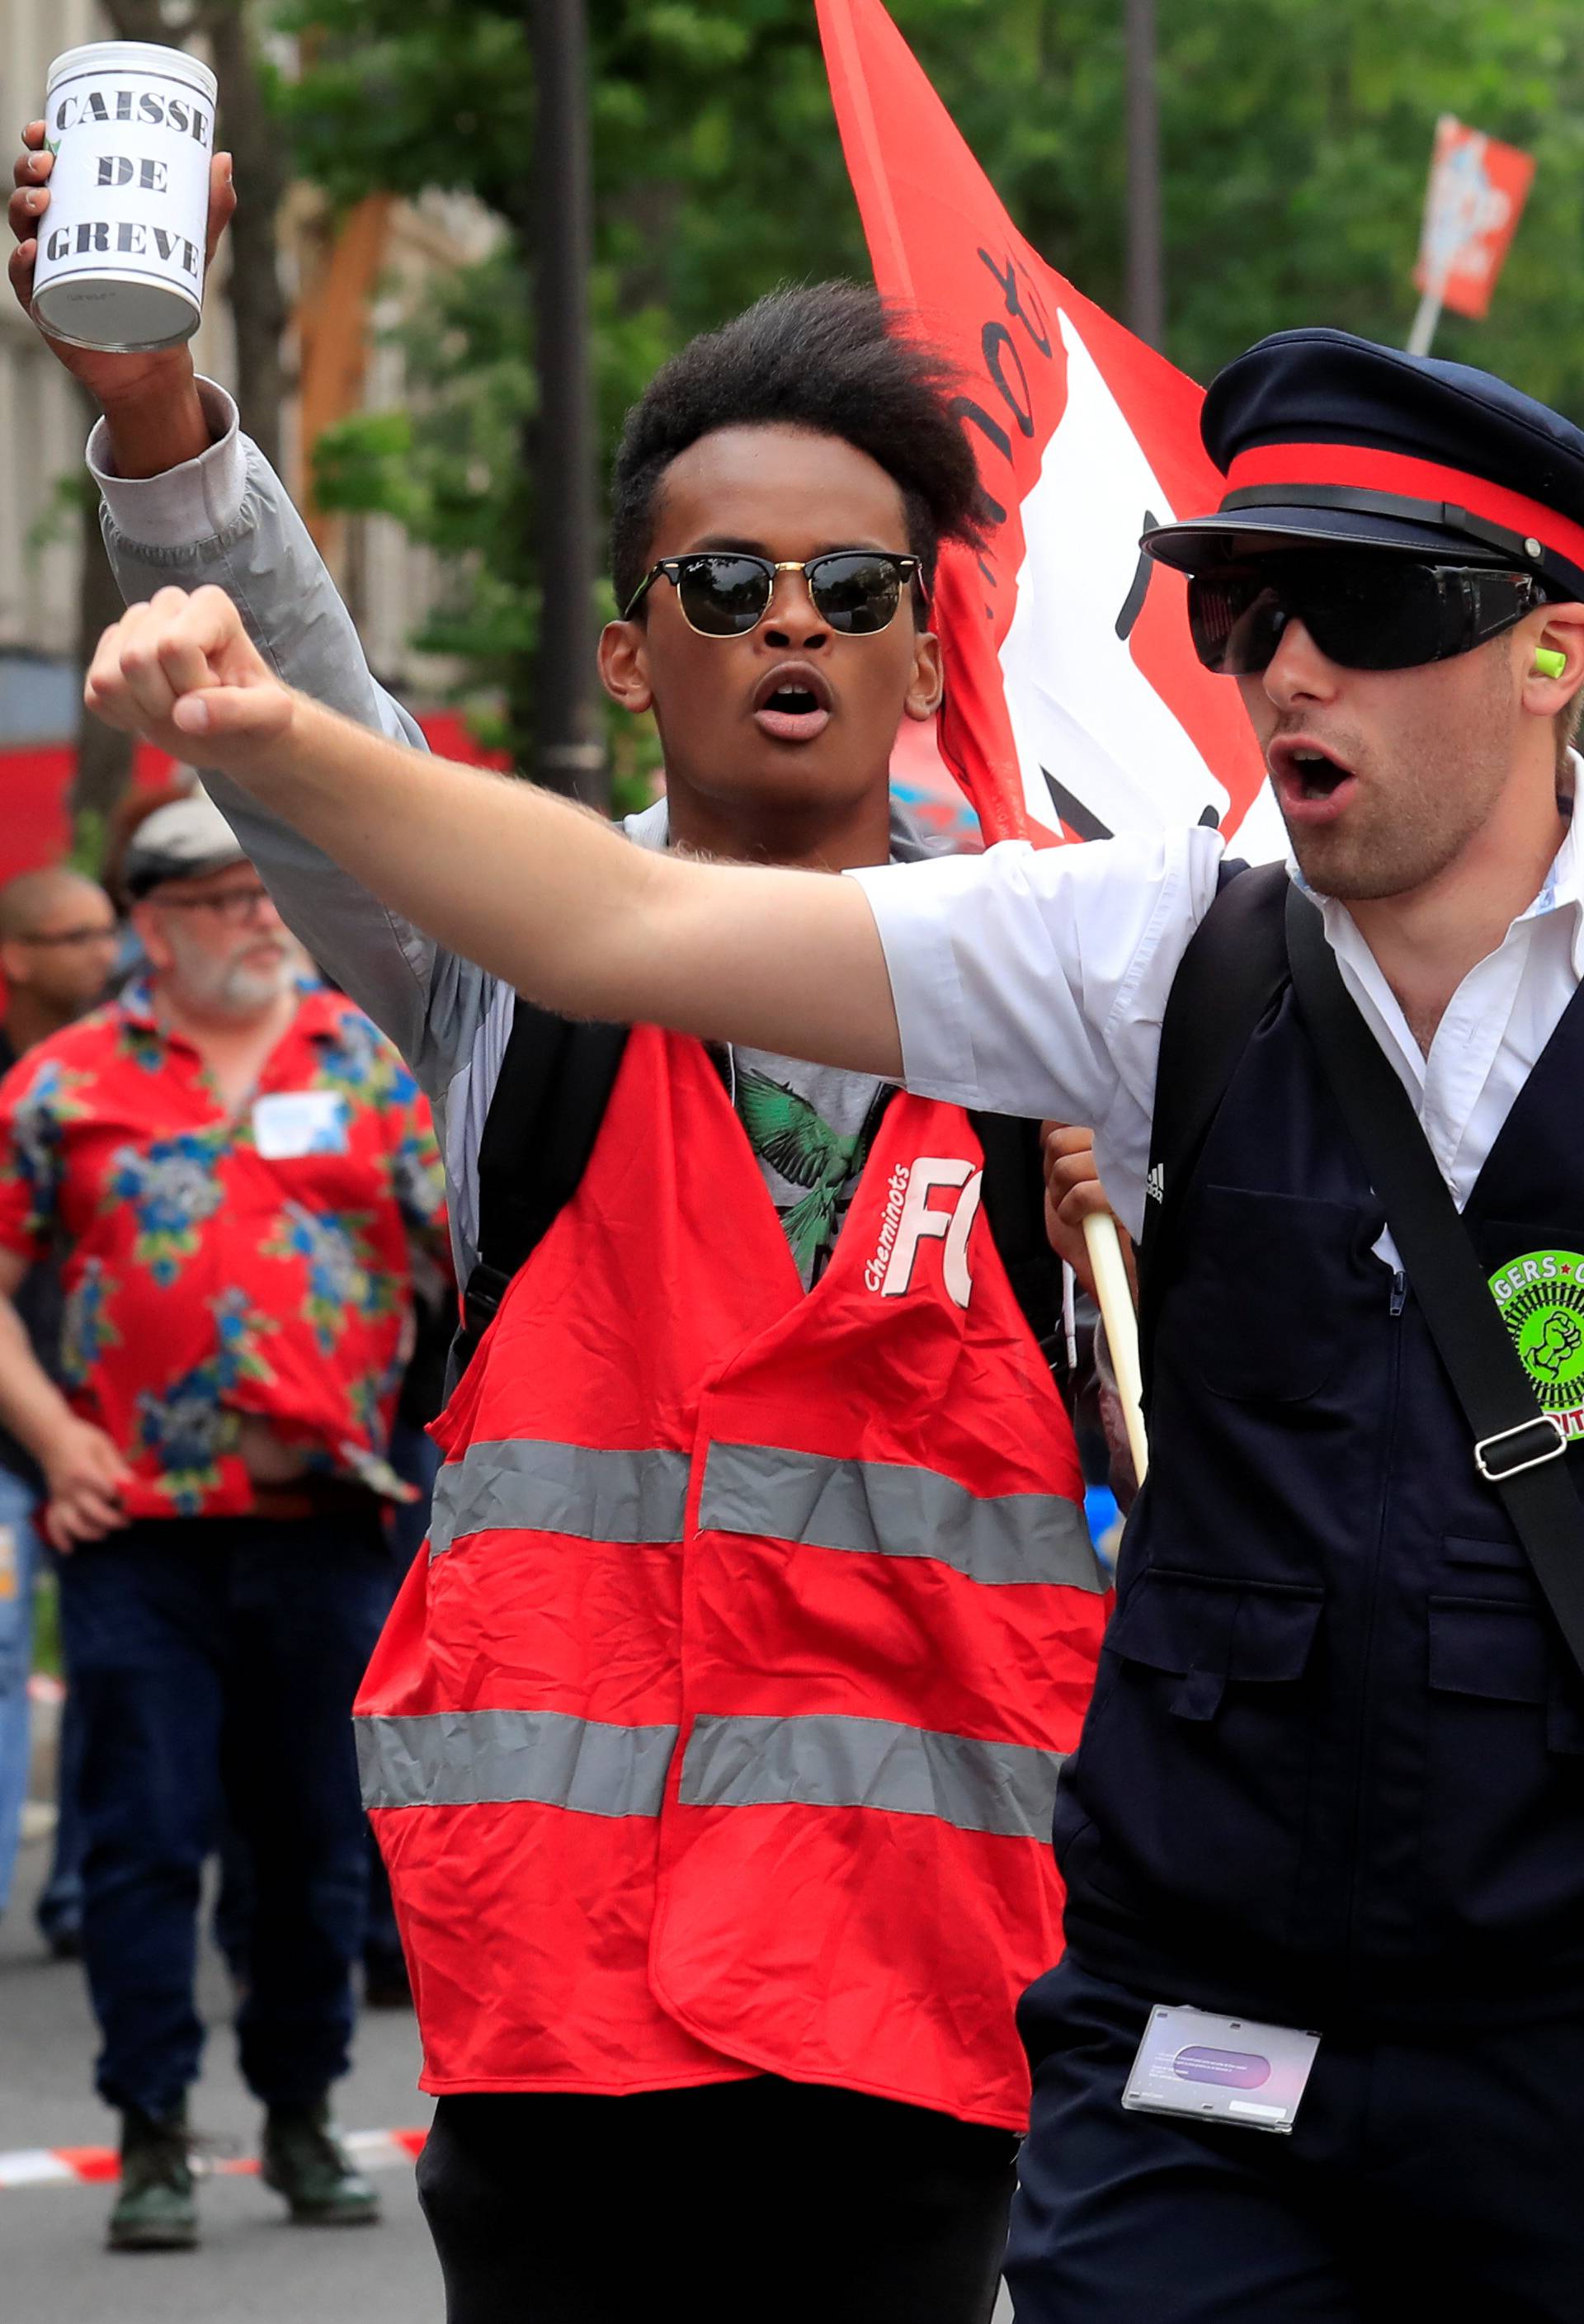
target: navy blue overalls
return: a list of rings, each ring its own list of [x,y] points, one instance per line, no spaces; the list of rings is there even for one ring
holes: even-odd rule
[[[1063,1775],[1054,1838],[1068,1887],[1068,1958],[1023,2005],[1036,2092],[1008,2269],[1021,2324],[1279,2324],[1478,2315],[1489,2324],[1584,2316],[1584,1700],[1494,1489],[1478,1478],[1465,1422],[1407,1284],[1372,1253],[1385,1219],[1285,987],[1234,1071],[1187,1195],[1156,1342],[1151,1472],[1124,1542],[1118,1604],[1080,1748]],[[1292,2137],[1122,2111],[1119,2098],[1150,2005],[1160,2000],[1271,2019],[1324,2035]],[[1511,1112],[1464,1214],[1488,1272],[1533,1252],[1584,1249],[1584,1001],[1574,1001]]]

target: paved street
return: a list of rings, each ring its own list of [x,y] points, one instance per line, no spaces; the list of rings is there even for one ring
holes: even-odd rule
[[[0,2248],[5,2273],[0,2310],[23,2324],[440,2324],[440,2281],[407,2168],[378,2173],[387,2217],[378,2228],[334,2231],[290,2227],[279,2200],[250,2177],[215,2177],[201,2190],[205,2242],[198,2254],[110,2255],[102,2247],[110,2189],[98,2184],[0,2189]],[[36,1937],[31,1912],[46,1851],[35,1843],[23,1849],[13,1905],[0,1924],[0,2150],[107,2144],[115,2137],[115,2118],[93,2095],[88,2079],[95,2042],[79,1967],[50,1963]],[[421,2126],[430,2109],[415,2087],[419,2052],[411,2016],[375,2012],[360,2021],[356,2070],[336,2091],[339,2118],[349,2130]],[[245,2153],[256,2152],[257,2110],[235,2074],[228,2023],[228,1986],[216,1956],[206,1961],[202,2006],[213,2031],[203,2080],[193,2101],[194,2126]]]
[[[0,2189],[1,2313],[29,2324],[441,2324],[440,2280],[406,2167],[379,2172],[386,2218],[373,2230],[292,2229],[278,2200],[253,2178],[217,2175],[201,2188],[204,2246],[195,2254],[107,2255],[102,2246],[110,2188],[95,2184]],[[95,2038],[78,1965],[51,1963],[36,1937],[31,1910],[44,1868],[45,1849],[25,1845],[12,1906],[0,1925],[0,2155],[16,2149],[108,2145],[115,2135],[115,2117],[93,2096],[88,2079]],[[338,2116],[348,2130],[407,2128],[426,2122],[429,2105],[415,2089],[419,2049],[410,2015],[374,2012],[360,2020],[355,2070],[337,2092]],[[217,1955],[207,1954],[203,1978],[203,2008],[213,2033],[192,2114],[195,2127],[242,2154],[256,2152],[257,2110],[235,2073],[228,2024],[228,1986]],[[995,2324],[1009,2324],[1011,2310],[1003,2292]]]

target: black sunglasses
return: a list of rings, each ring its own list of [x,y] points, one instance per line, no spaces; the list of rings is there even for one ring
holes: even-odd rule
[[[1322,655],[1342,668],[1391,671],[1458,657],[1506,631],[1546,599],[1543,586],[1531,576],[1509,569],[1434,563],[1386,554],[1304,551],[1196,572],[1188,577],[1188,614],[1194,649],[1203,667],[1214,672],[1242,676],[1259,675],[1269,666],[1289,622],[1300,621]]]
[[[704,636],[723,637],[747,635],[763,620],[770,605],[778,573],[802,573],[816,613],[831,630],[843,635],[870,635],[884,631],[896,615],[904,586],[913,583],[922,593],[921,561],[917,557],[851,549],[829,552],[806,561],[775,561],[747,552],[700,552],[663,558],[651,567],[624,609],[622,618],[631,618],[649,589],[663,576],[676,586],[680,608],[690,627]]]

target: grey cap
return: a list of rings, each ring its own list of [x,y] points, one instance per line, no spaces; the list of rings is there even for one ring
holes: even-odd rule
[[[129,898],[136,901],[160,885],[201,878],[248,859],[223,816],[205,793],[199,790],[153,811],[137,828],[127,849],[122,869],[122,883]]]

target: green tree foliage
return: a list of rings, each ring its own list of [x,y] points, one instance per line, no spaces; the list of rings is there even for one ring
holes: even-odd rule
[[[1536,152],[1537,185],[1487,323],[1444,322],[1436,351],[1488,365],[1584,419],[1584,46],[1571,0],[1166,0],[1160,12],[1169,348],[1174,359],[1201,378],[1264,331],[1319,320],[1400,343],[1416,302],[1410,280],[1435,116],[1445,110]],[[326,491],[345,504],[392,508],[419,536],[458,555],[458,592],[431,641],[469,653],[482,677],[520,680],[534,632],[533,506],[520,447],[534,390],[528,280],[535,231],[528,183],[534,100],[522,8],[462,0],[299,0],[292,23],[315,28],[314,66],[288,95],[299,160],[340,200],[379,187],[466,189],[501,216],[510,236],[497,255],[448,284],[409,349],[418,394],[411,416],[356,420],[320,449]],[[589,0],[597,221],[594,295],[602,434],[612,444],[623,410],[666,352],[779,281],[866,271],[863,246],[836,136],[810,0]],[[1086,292],[1119,312],[1124,276],[1124,49],[1120,0],[893,0],[893,13],[1025,233]]]
[[[479,677],[502,687],[507,705],[506,739],[520,761],[529,737],[539,579],[533,549],[531,268],[535,233],[530,163],[535,104],[523,10],[439,0],[419,14],[402,0],[306,0],[281,21],[312,34],[313,66],[287,97],[301,164],[340,202],[385,186],[410,193],[428,185],[472,193],[501,218],[508,235],[498,253],[438,290],[438,311],[408,331],[408,374],[416,392],[411,416],[359,416],[338,428],[317,447],[316,481],[326,504],[391,510],[419,538],[456,556],[453,595],[421,639],[433,650],[462,650]],[[590,13],[596,225],[593,302],[601,436],[608,453],[628,405],[670,349],[778,280],[861,270],[863,246],[845,181],[807,0],[733,0],[730,7],[595,0]],[[619,776],[636,740],[630,720],[611,725]]]

